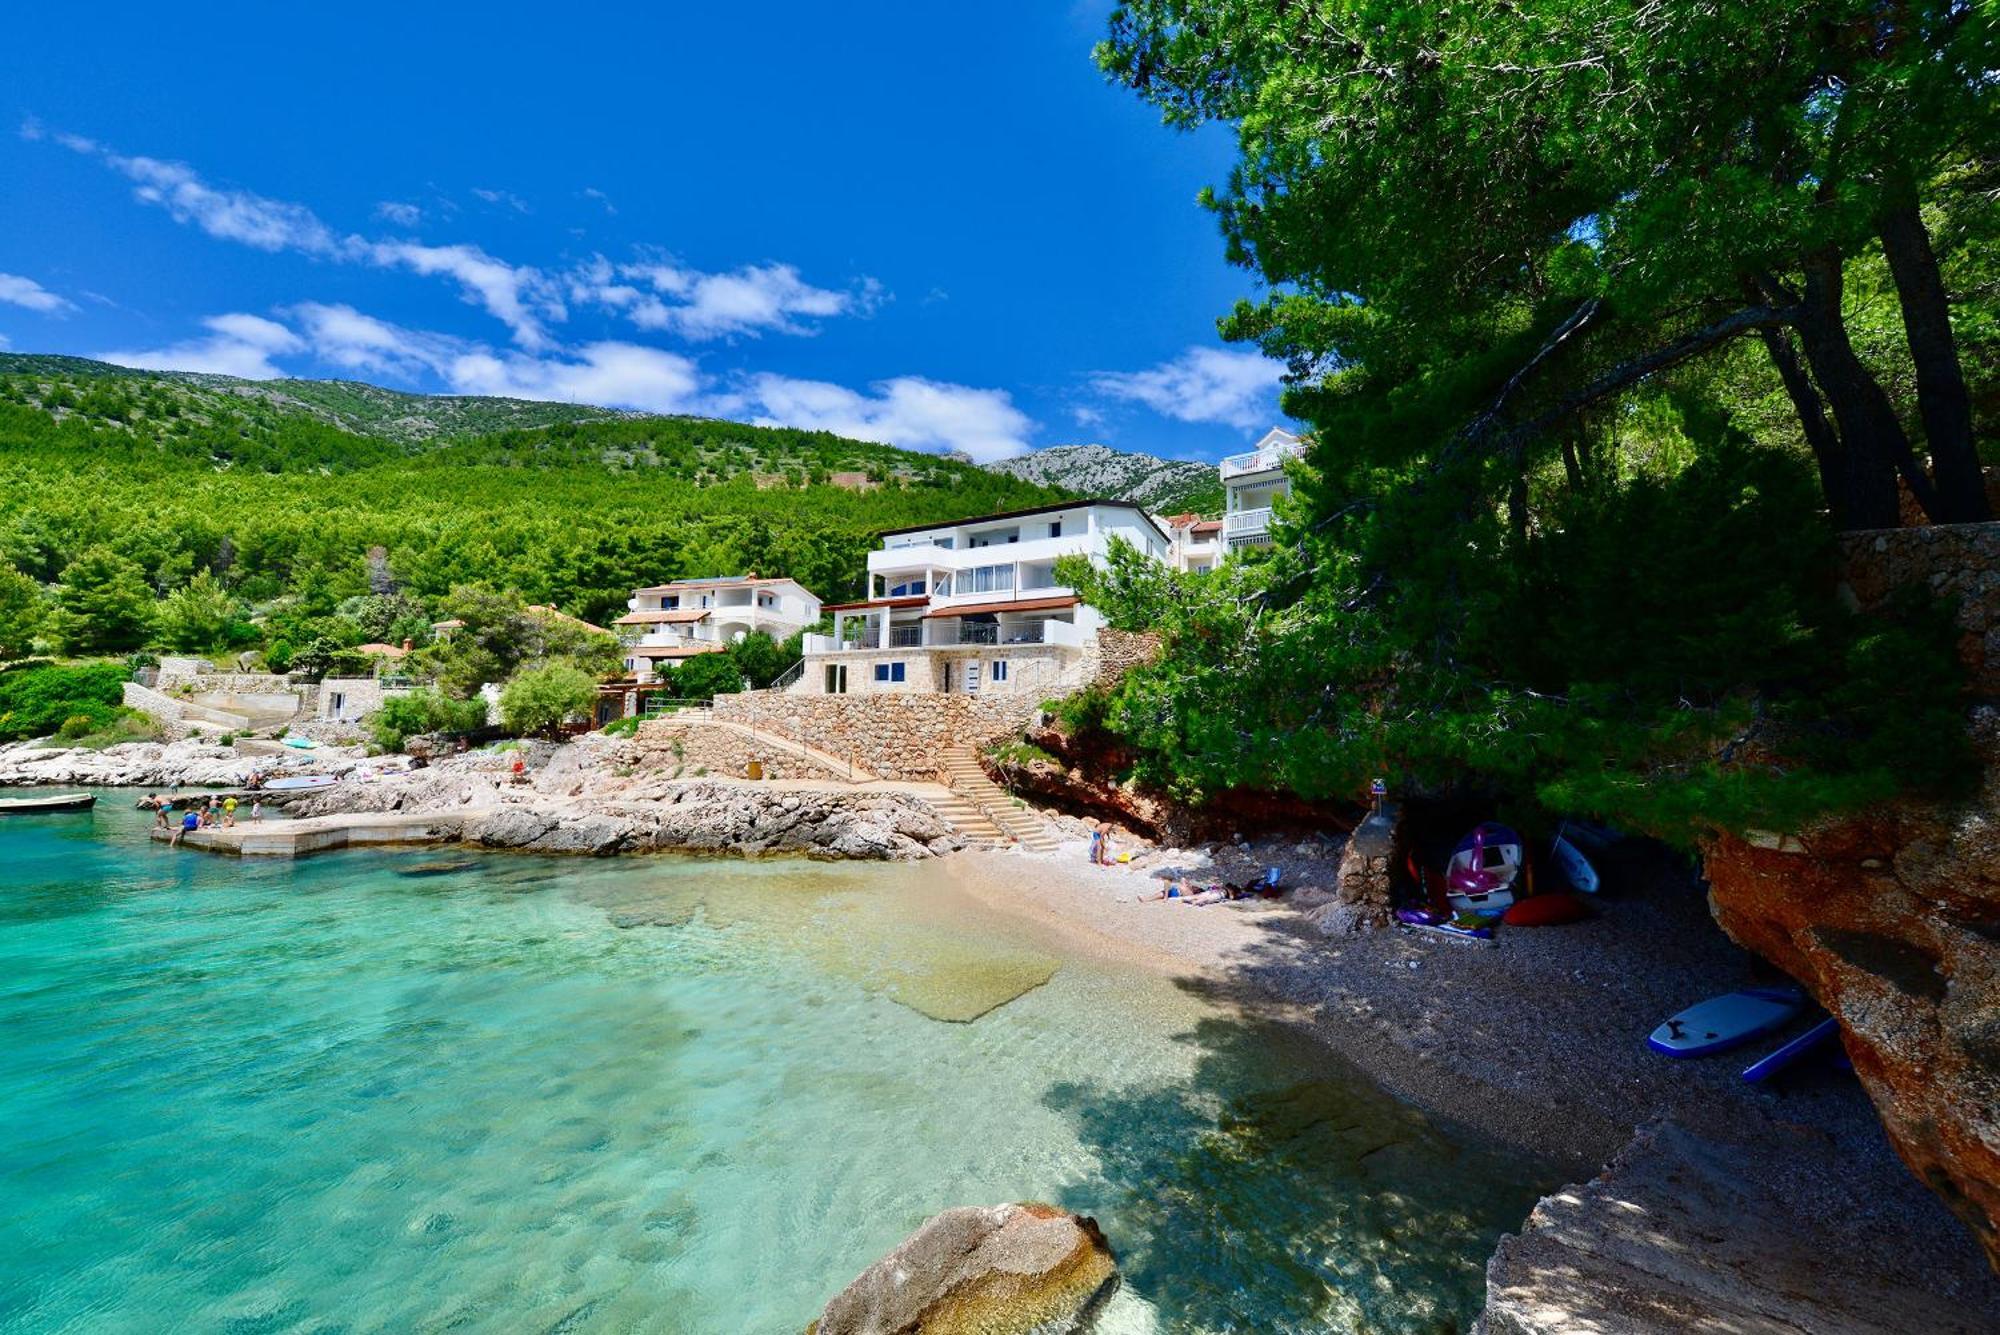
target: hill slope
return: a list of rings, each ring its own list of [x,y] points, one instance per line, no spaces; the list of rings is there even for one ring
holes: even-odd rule
[[[1100,444],[1051,447],[988,465],[991,470],[1074,494],[1129,500],[1161,513],[1188,511],[1212,513],[1221,511],[1222,492],[1216,467],[1209,464],[1164,459],[1140,453],[1120,452]]]
[[[835,472],[967,488],[972,495],[984,494],[987,475],[964,459],[913,452],[825,433],[518,399],[409,393],[352,381],[286,379],[259,381],[209,374],[135,370],[77,357],[0,353],[0,405],[13,404],[45,414],[53,423],[148,442],[175,456],[267,472],[346,471],[418,456],[438,456],[462,464],[548,465],[593,463],[617,469],[664,467],[697,484],[714,484],[748,473],[764,483],[824,481]],[[1037,487],[1028,505],[1053,498]]]
[[[50,586],[84,553],[134,565],[155,599],[210,570],[248,607],[324,608],[370,591],[380,547],[397,587],[428,604],[461,584],[487,584],[597,620],[617,615],[634,587],[663,580],[754,571],[795,576],[828,599],[859,596],[875,532],[1060,500],[1053,490],[956,460],[821,433],[556,405],[409,395],[346,382],[264,382],[127,370],[69,358],[0,356],[0,561]]]

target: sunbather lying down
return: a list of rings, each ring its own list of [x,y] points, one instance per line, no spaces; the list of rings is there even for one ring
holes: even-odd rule
[[[1175,879],[1156,892],[1139,896],[1140,901],[1179,900],[1190,905],[1199,906],[1225,901],[1236,897],[1228,888],[1220,885],[1194,886]]]

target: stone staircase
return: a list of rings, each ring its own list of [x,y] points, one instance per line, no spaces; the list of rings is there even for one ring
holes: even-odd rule
[[[973,809],[1002,839],[1034,852],[1055,852],[1060,845],[1041,817],[993,782],[986,774],[973,750],[967,747],[957,747],[946,751],[942,759],[941,777],[950,789],[954,800]]]

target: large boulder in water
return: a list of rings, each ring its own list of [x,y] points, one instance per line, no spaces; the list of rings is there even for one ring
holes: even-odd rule
[[[1087,1330],[1096,1309],[1118,1284],[1116,1261],[1095,1221],[1045,1204],[1027,1203],[984,1207],[959,1207],[937,1214],[828,1303],[819,1319],[807,1327],[807,1335],[1056,1335]]]

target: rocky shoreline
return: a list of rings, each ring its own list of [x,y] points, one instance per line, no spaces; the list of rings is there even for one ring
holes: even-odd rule
[[[239,789],[257,772],[279,768],[340,776],[342,781],[324,789],[269,794],[266,802],[300,818],[386,813],[435,816],[465,842],[484,847],[598,856],[648,852],[910,861],[962,850],[965,839],[918,794],[891,787],[738,782],[686,775],[637,743],[594,736],[562,745],[536,743],[508,752],[467,752],[406,773],[388,771],[356,749],[323,748],[300,758],[252,756],[194,739],[168,744],[133,744],[96,751],[23,745],[0,749],[0,786],[39,785],[121,787],[166,791],[182,788]]]

